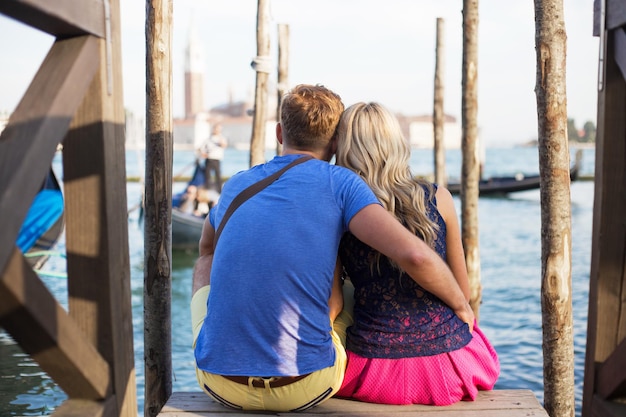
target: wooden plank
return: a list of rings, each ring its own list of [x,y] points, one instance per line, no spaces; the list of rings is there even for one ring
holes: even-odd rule
[[[620,69],[622,77],[626,79],[626,27],[616,29],[612,34],[615,38],[614,54],[614,58],[617,64]]]
[[[626,3],[622,0],[606,0],[606,7],[605,11],[606,19],[606,30],[612,30],[622,26],[626,25]],[[593,36],[599,36],[600,32],[600,2],[604,0],[594,0],[593,9]]]
[[[89,34],[100,37],[105,37],[105,0],[57,0],[53,1],[47,0],[1,0],[0,5],[0,12],[21,22],[59,38],[65,38]]]
[[[532,392],[528,390],[498,390],[494,391],[480,391],[476,401],[456,403],[450,406],[442,407],[419,405],[398,406],[366,403],[355,401],[334,398],[310,410],[296,413],[268,412],[263,414],[277,416],[296,415],[319,416],[327,416],[331,415],[356,417],[361,416],[386,416],[395,415],[408,417],[413,416],[435,416],[476,417],[480,416],[493,417],[541,416],[547,417],[547,413],[541,406]],[[201,392],[174,392],[158,416],[163,417],[188,417],[213,416],[225,416],[232,417],[249,415],[249,412],[243,412],[229,409],[212,400],[205,394]]]
[[[625,271],[626,229],[614,225],[621,224],[626,207],[626,196],[623,190],[626,179],[626,121],[623,116],[626,112],[626,84],[612,56],[614,49],[613,39],[610,35],[607,39],[604,75],[605,85],[598,97],[598,112],[596,150],[593,223],[587,339],[583,392],[582,416],[591,416],[593,397],[596,393],[597,366],[608,358],[617,346],[626,336],[626,284]]]
[[[70,397],[97,399],[104,398],[109,388],[110,381],[108,365],[91,344],[85,342],[83,335],[74,322],[54,298],[29,265],[18,248],[15,247],[5,272],[0,278],[0,323],[20,345],[55,381]]]
[[[95,401],[71,399],[66,401],[54,410],[54,413],[49,417],[82,417],[86,416],[95,417],[115,417],[115,397],[110,397],[104,401]]]
[[[626,340],[625,338],[599,368],[597,374],[597,392],[599,396],[605,399],[612,397],[622,397],[626,396]]]
[[[96,37],[86,36],[55,42],[29,87],[10,119],[8,124],[0,137],[0,231],[0,248],[6,248],[6,252],[0,252],[0,271],[3,270],[29,207],[49,169],[57,147],[66,133],[72,118],[81,101],[97,67],[99,59]]]
[[[614,60],[607,56],[606,77],[606,86],[602,94],[601,109],[603,128],[601,132],[604,142],[599,168],[602,169],[601,184],[596,183],[595,194],[601,199],[594,208],[594,230],[597,226],[599,233],[592,242],[592,274],[598,277],[598,296],[597,300],[598,320],[595,324],[598,328],[595,360],[602,363],[613,351],[620,341],[626,337],[626,303],[625,282],[626,230],[622,227],[615,227],[616,222],[621,222],[626,211],[626,195],[623,191],[626,179],[626,120],[623,116],[626,112],[626,84]],[[614,51],[613,39],[609,37],[608,51]],[[599,210],[597,219],[595,210]],[[594,264],[594,256],[598,257]]]
[[[116,398],[116,415],[122,417],[136,417],[137,412],[130,282],[130,270],[125,172],[125,141],[119,0],[111,0],[111,42],[109,50],[104,40],[98,40],[100,67],[90,86],[82,104],[75,114],[70,131],[64,141],[63,156],[64,184],[66,206],[66,240],[69,306],[70,315],[76,321],[88,340],[92,342],[111,367],[112,391]],[[110,61],[106,58],[110,51]]]
[[[626,404],[622,403],[618,403],[611,401],[604,400],[598,396],[594,396],[592,408],[592,412],[591,416],[596,417],[622,417],[626,416]]]

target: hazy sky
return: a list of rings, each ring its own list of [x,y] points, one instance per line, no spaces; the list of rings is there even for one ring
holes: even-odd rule
[[[277,58],[277,23],[289,24],[289,84],[321,83],[341,94],[346,106],[358,101],[379,101],[393,110],[408,115],[432,114],[437,17],[443,18],[445,27],[445,112],[461,119],[462,24],[462,0],[271,0],[271,55],[275,69]],[[490,146],[523,142],[537,137],[536,97],[534,92],[536,63],[535,46],[534,3],[529,0],[479,0],[478,78],[479,92],[478,117],[481,138]],[[256,0],[174,0],[173,60],[174,116],[182,116],[184,109],[184,53],[192,18],[204,48],[205,58],[205,100],[208,108],[226,102],[231,91],[235,100],[253,98],[256,74],[249,65],[256,52]],[[598,38],[592,36],[593,0],[564,0],[567,37],[567,92],[569,117],[574,118],[578,127],[596,119]],[[1,77],[0,82],[0,111],[12,111],[30,82],[53,40],[50,36],[0,16]],[[124,89],[125,106],[137,114],[145,113],[145,2],[138,0],[122,0],[121,4]],[[269,77],[276,79],[276,70]]]

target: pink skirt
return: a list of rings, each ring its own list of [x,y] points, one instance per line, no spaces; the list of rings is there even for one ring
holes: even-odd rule
[[[348,350],[348,363],[344,381],[336,397],[347,397],[366,402],[386,404],[421,404],[442,406],[452,404],[462,400],[473,401],[476,397],[478,390],[491,390],[495,384],[500,372],[500,364],[495,350],[479,328],[475,325],[472,339],[465,347],[452,352],[429,356],[396,359],[374,358],[364,358]]]

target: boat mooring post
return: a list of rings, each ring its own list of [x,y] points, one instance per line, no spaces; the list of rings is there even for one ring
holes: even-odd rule
[[[268,87],[269,74],[271,70],[270,45],[270,36],[269,32],[270,16],[270,4],[269,0],[258,0],[257,21],[257,54],[252,63],[252,67],[256,72],[255,104],[254,109],[252,133],[250,148],[250,167],[265,162],[266,126],[267,119]]]
[[[444,103],[444,88],[445,84],[444,79],[445,46],[444,33],[445,22],[443,18],[437,18],[436,23],[436,57],[434,85],[433,122],[434,144],[434,164],[435,182],[440,186],[445,187],[447,183],[445,161],[445,152],[444,129],[445,118]]]
[[[572,244],[569,149],[567,136],[566,59],[567,38],[564,19],[563,0],[535,0],[536,95],[538,120],[538,139],[540,182],[541,224],[541,295],[543,342],[544,406],[550,416],[575,416],[575,406],[574,359],[571,266]]]
[[[146,5],[146,143],[144,222],[144,342],[145,388],[144,417],[155,417],[172,394],[171,294],[172,265],[171,228],[173,150],[172,81],[172,0],[147,0]]]
[[[463,53],[462,76],[462,158],[461,201],[462,240],[464,249],[470,288],[470,304],[476,316],[477,322],[479,318],[479,311],[482,295],[480,271],[479,236],[478,207],[479,195],[480,166],[477,155],[478,127],[477,123],[478,91],[478,40],[478,0],[463,0]]]
[[[278,24],[278,53],[277,96],[277,121],[280,121],[280,107],[281,109],[282,98],[288,89],[289,51],[289,25],[285,24]],[[279,155],[282,153],[282,145],[277,141],[276,144],[276,154]]]

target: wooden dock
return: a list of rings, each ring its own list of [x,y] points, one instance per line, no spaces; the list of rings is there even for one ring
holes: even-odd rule
[[[472,402],[460,402],[450,406],[441,407],[420,405],[397,406],[366,403],[356,401],[333,398],[322,404],[308,411],[295,413],[281,412],[248,412],[229,409],[211,399],[205,394],[201,392],[177,392],[173,393],[157,417],[204,417],[208,416],[221,417],[231,417],[248,416],[252,414],[258,414],[274,416],[284,416],[293,415],[304,416],[377,417],[399,416],[404,417],[515,417],[527,417],[531,416],[548,417],[547,413],[530,390],[496,390],[479,392],[478,398]]]

